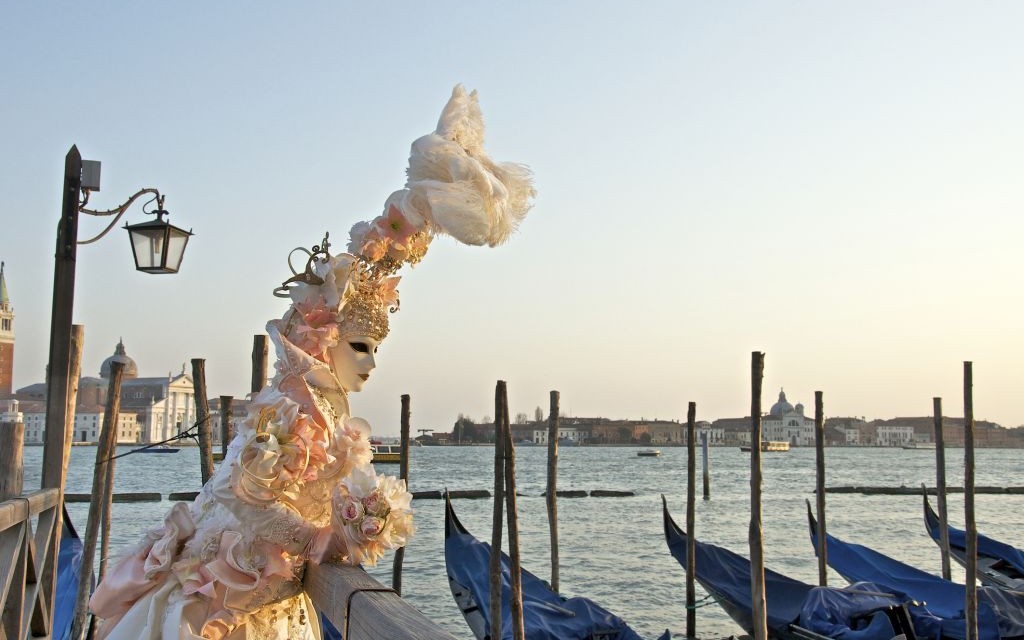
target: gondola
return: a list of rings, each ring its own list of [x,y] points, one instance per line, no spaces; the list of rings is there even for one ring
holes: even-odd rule
[[[57,571],[55,591],[56,595],[53,614],[52,638],[62,640],[70,639],[83,555],[83,544],[72,524],[66,508],[63,513],[63,523],[58,552]]]
[[[547,583],[524,569],[522,575],[523,613],[525,636],[528,640],[642,640],[622,619],[583,597],[566,598],[551,590]],[[478,540],[468,532],[457,518],[447,493],[445,499],[445,559],[450,588],[457,604],[477,640],[489,640],[490,592],[489,569],[491,546]],[[502,615],[502,638],[512,638],[511,614],[508,604],[510,597],[510,561],[507,554],[501,553],[503,610]],[[670,633],[666,631],[658,640],[670,640]]]
[[[931,639],[942,637],[938,630],[938,620],[926,609],[902,594],[884,586],[865,582],[844,588],[816,587],[765,568],[764,576],[768,636],[778,640],[807,640],[829,638],[865,640],[888,640],[902,633],[908,638]],[[704,589],[747,634],[753,635],[751,596],[751,566],[749,560],[724,548],[696,540],[695,579]],[[663,496],[663,516],[666,540],[672,555],[686,569],[687,535],[670,516]]]
[[[983,584],[999,588],[1017,591],[1024,591],[1024,552],[1011,546],[979,534],[977,538],[977,574]],[[960,564],[966,566],[966,531],[947,526],[950,555]],[[926,492],[923,496],[924,502],[924,518],[927,531],[936,544],[940,544],[941,527],[939,517],[931,507]]]
[[[886,584],[907,594],[915,600],[926,602],[929,610],[943,619],[943,634],[952,637],[966,638],[964,613],[966,593],[965,586],[951,582],[896,560],[864,546],[842,541],[826,533],[826,556],[828,565],[849,581],[871,581]],[[978,610],[978,640],[1024,640],[1024,594],[983,586],[977,588]],[[817,524],[808,502],[807,511],[811,540],[817,553]]]

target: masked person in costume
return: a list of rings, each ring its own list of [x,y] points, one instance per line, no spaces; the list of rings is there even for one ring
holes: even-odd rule
[[[411,496],[402,480],[376,473],[370,463],[369,424],[351,415],[347,394],[360,391],[375,366],[374,353],[388,332],[388,314],[398,309],[398,270],[423,258],[434,235],[446,234],[465,244],[494,246],[506,240],[529,210],[534,193],[530,171],[519,164],[494,162],[483,151],[483,123],[476,96],[456,86],[435,130],[412,144],[405,188],[391,194],[378,218],[352,226],[347,253],[331,255],[328,238],[306,253],[308,264],[274,292],[292,301],[283,317],[266,325],[277,356],[275,377],[250,402],[248,415],[218,469],[190,506],[179,502],[166,514],[163,526],[153,530],[111,569],[93,594],[89,607],[102,620],[98,639],[320,639],[319,619],[301,585],[307,562],[375,563],[387,550],[402,547],[413,532]]]

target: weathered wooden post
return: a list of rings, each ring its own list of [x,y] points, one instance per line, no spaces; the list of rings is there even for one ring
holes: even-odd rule
[[[112,498],[114,491],[114,474],[116,465],[117,439],[116,433],[119,410],[119,402],[118,400],[113,427],[115,434],[109,461],[106,467],[106,471],[104,500],[101,511],[102,518],[100,525],[100,559],[98,568],[97,583],[102,582],[105,575],[108,560],[112,510]],[[110,412],[109,397],[107,411]]]
[[[549,532],[551,555],[551,586],[554,591],[559,592],[559,547],[558,542],[557,487],[558,443],[560,405],[560,393],[553,389],[550,393],[550,406],[548,420],[548,447],[547,470],[546,503],[549,526]]]
[[[41,487],[45,488],[58,488],[61,501],[63,497],[72,441],[84,339],[84,327],[80,325],[72,325],[70,331],[68,368],[65,381],[68,385],[63,394],[63,409],[57,413],[62,417],[63,424],[52,428],[55,433],[46,433]],[[62,508],[56,511],[56,521],[40,579],[40,592],[46,596],[49,602],[53,602],[56,586],[56,560],[58,556],[63,514]],[[48,388],[47,408],[54,406],[53,390]],[[49,628],[47,623],[43,625],[33,620],[33,629]],[[48,414],[46,425],[53,425]],[[51,343],[51,362],[53,362],[53,347]],[[54,379],[48,374],[48,380]]]
[[[198,437],[202,483],[204,486],[212,476],[214,470],[212,452],[212,428],[210,422],[210,412],[205,377],[205,360],[200,358],[192,358],[192,365],[194,392],[198,429]]]
[[[118,416],[120,403],[120,392],[124,363],[113,361],[111,365],[106,408],[96,454],[88,520],[83,545],[82,562],[79,577],[74,617],[72,625],[71,638],[77,640],[83,637],[83,633],[87,627],[88,603],[93,576],[93,569],[99,529],[104,507],[109,508],[113,486],[108,485],[108,465],[113,464],[112,458],[116,441]]]
[[[232,412],[233,396],[227,395],[219,395],[220,403],[220,417],[221,459],[226,458],[228,446],[234,435],[231,423]]]
[[[505,381],[498,381],[496,385],[494,429],[495,436],[494,487],[494,501],[492,523],[491,554],[489,566],[490,584],[490,638],[502,638],[502,622],[501,557],[500,553],[503,527],[504,483],[505,478],[504,473],[505,443],[499,426],[505,387]]]
[[[262,389],[266,382],[266,376],[268,357],[268,336],[264,334],[254,335],[252,357],[251,393],[255,395]]]
[[[696,638],[696,593],[695,589],[696,553],[695,522],[696,442],[696,424],[695,420],[696,402],[689,402],[687,414],[687,492],[686,515],[687,551],[686,582],[686,632],[687,638]],[[703,444],[707,445],[705,436]]]
[[[819,582],[819,586],[827,586],[827,552],[825,516],[826,511],[825,490],[825,467],[824,444],[825,439],[823,409],[823,395],[821,391],[815,391],[815,432],[816,454],[816,500],[817,522],[817,547]]]
[[[65,446],[63,453],[60,481],[62,493],[65,485],[71,450],[71,444],[74,440],[74,430],[77,401],[77,395],[80,381],[82,356],[84,348],[84,325],[73,325],[71,333],[71,358],[69,364],[69,384],[66,399],[66,406],[63,414],[64,418]],[[44,474],[47,463],[44,459]],[[46,457],[46,451],[44,447],[44,458]]]
[[[764,576],[763,536],[761,509],[762,476],[761,469],[761,401],[764,361],[764,353],[752,351],[751,378],[752,397],[751,402],[751,477],[750,481],[751,495],[751,514],[748,537],[751,563],[751,581],[752,627],[754,640],[767,640],[766,602]]]
[[[97,584],[104,579],[108,561],[112,512],[112,498],[114,491],[114,475],[116,467],[117,435],[120,410],[120,393],[123,374],[115,380],[112,366],[110,387],[117,385],[116,391],[112,396],[109,386],[107,402],[105,409],[107,415],[113,415],[113,425],[114,435],[111,453],[106,466],[106,473],[104,499],[101,511],[102,515],[101,528],[100,560],[98,569]],[[87,637],[91,640],[94,630],[95,620],[91,618]]]
[[[701,436],[702,444],[702,455],[703,495],[703,500],[707,501],[711,499],[710,488],[710,466],[708,432],[704,431]]]
[[[70,432],[73,425],[84,331],[81,326],[72,324],[75,287],[75,275],[83,161],[77,146],[72,146],[66,156],[62,186],[62,205],[56,241],[50,335],[46,375],[47,396],[46,401],[45,443],[41,484],[42,489],[53,488],[58,489],[58,498],[62,500],[70,452]],[[55,532],[46,548],[35,550],[46,558],[39,581],[42,602],[53,603],[55,594],[56,559],[58,555],[62,513],[59,508],[56,513]],[[48,633],[51,627],[48,620],[33,620],[33,632]]]
[[[408,490],[410,445],[411,399],[407,393],[400,396],[401,405],[400,426],[400,435],[401,439],[400,450],[399,478],[405,482]],[[400,597],[402,586],[402,569],[404,560],[405,548],[404,546],[396,550],[393,560],[392,577],[392,587]]]
[[[0,503],[22,494],[24,480],[23,463],[24,424],[20,422],[0,422]]]
[[[0,503],[15,497],[21,496],[23,492],[23,455],[24,425],[20,422],[1,422],[0,427]],[[0,616],[0,634],[9,637],[16,635],[21,632],[24,598],[22,594],[22,598],[10,597]],[[25,571],[28,565],[26,561],[13,561],[10,567],[8,580],[12,591],[20,592],[19,586],[25,583]]]
[[[940,546],[942,577],[947,580],[951,580],[951,572],[948,531],[948,521],[944,443],[942,408],[942,399],[936,396],[933,400],[933,416],[935,433],[936,455],[936,487],[938,507],[938,512],[940,523]],[[925,500],[927,500],[927,492],[925,492]]]
[[[511,434],[508,405],[507,390],[502,387],[502,408],[500,420],[503,437],[505,441],[505,456],[504,473],[505,477],[506,513],[508,524],[510,566],[510,610],[513,634],[513,640],[525,640],[522,594],[522,584],[517,507],[516,503],[515,450]]]
[[[964,488],[966,547],[965,608],[966,618],[967,640],[978,640],[977,616],[978,612],[977,589],[977,531],[975,517],[975,502],[974,498],[975,484],[973,393],[972,362],[965,361],[963,370],[964,406],[964,436],[965,458]]]

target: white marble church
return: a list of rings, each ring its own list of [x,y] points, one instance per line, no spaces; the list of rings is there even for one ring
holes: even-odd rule
[[[147,443],[163,441],[191,427],[195,421],[194,391],[192,378],[183,368],[181,373],[157,377],[138,377],[138,368],[134,360],[127,355],[123,341],[119,341],[113,354],[102,363],[99,377],[81,376],[79,385],[73,442],[96,442],[102,425],[112,362],[120,362],[124,365],[121,387],[120,413],[118,420],[117,439],[119,443]],[[15,394],[25,427],[25,443],[41,443],[44,438],[46,383],[38,383],[17,390]]]
[[[814,419],[805,416],[803,404],[798,403],[794,406],[788,402],[784,391],[780,390],[778,400],[771,408],[768,414],[762,417],[762,427],[764,439],[774,441],[784,441],[793,446],[813,446],[815,442],[815,426]]]

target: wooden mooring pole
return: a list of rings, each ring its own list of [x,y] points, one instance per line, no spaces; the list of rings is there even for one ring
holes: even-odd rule
[[[750,485],[751,513],[748,540],[750,549],[751,569],[751,582],[752,628],[754,640],[767,640],[766,596],[765,592],[764,571],[763,535],[761,508],[762,474],[761,469],[761,437],[762,427],[761,402],[764,362],[764,354],[760,352],[752,352],[751,369],[751,436]]]
[[[502,638],[501,549],[503,526],[504,484],[504,474],[505,442],[500,431],[502,404],[505,382],[497,381],[495,393],[494,491],[494,500],[492,522],[491,553],[489,566],[490,584],[490,638]]]
[[[551,572],[551,587],[555,592],[559,592],[559,567],[560,566],[558,536],[557,485],[558,444],[558,437],[560,422],[560,393],[553,389],[550,393],[550,406],[548,420],[548,442],[546,504],[549,527]]]
[[[400,424],[400,454],[399,477],[405,482],[408,490],[409,472],[410,438],[411,408],[411,399],[409,394],[403,394],[400,398],[401,405]],[[400,597],[402,590],[402,573],[405,551],[404,546],[396,550],[393,561],[392,574],[392,587]]]
[[[948,521],[944,443],[942,408],[942,401],[941,397],[934,397],[933,402],[933,416],[935,433],[936,455],[936,486],[939,518],[940,522],[940,548],[942,577],[947,580],[951,580],[951,571],[948,530]]]
[[[74,425],[84,340],[84,327],[80,325],[72,325],[70,335],[70,343],[66,391],[63,410],[60,414],[63,420],[62,428],[54,428],[55,434],[47,433],[42,474],[42,488],[58,488],[62,499],[65,487],[71,444],[74,438]],[[58,557],[63,517],[63,510],[58,508],[56,512],[56,520],[54,534],[51,538],[48,550],[37,550],[37,553],[46,553],[46,559],[40,579],[40,591],[52,604],[56,591],[56,561]],[[32,624],[33,629],[48,628],[49,624],[34,620]],[[48,411],[51,406],[51,389],[48,389]],[[46,425],[52,425],[48,414]]]
[[[686,636],[691,639],[696,638],[696,592],[695,588],[696,554],[695,524],[696,442],[696,424],[695,419],[696,403],[691,401],[688,405],[687,418],[687,490],[686,513],[687,552],[686,573]],[[706,446],[706,434],[703,442]]]
[[[223,460],[227,454],[227,450],[231,440],[234,436],[231,422],[232,412],[233,396],[227,395],[219,395],[220,403],[220,419],[221,459]]]
[[[107,402],[96,453],[89,512],[83,545],[83,551],[76,598],[75,610],[70,637],[74,640],[82,638],[88,624],[88,604],[93,578],[93,570],[98,534],[104,510],[110,508],[112,486],[108,484],[108,467],[113,463],[112,459],[116,443],[118,416],[120,405],[120,392],[124,363],[113,361],[111,365]]]
[[[198,428],[198,440],[200,457],[201,477],[201,482],[204,486],[213,475],[212,438],[212,427],[210,423],[210,412],[205,377],[205,360],[200,358],[193,358],[191,362],[193,375],[194,395]]]
[[[708,431],[704,431],[701,436],[702,444],[702,461],[703,483],[703,500],[707,501],[711,499],[710,489],[711,483],[710,476],[709,437]]]
[[[964,362],[963,375],[964,405],[964,437],[965,457],[964,490],[966,547],[965,605],[967,640],[978,640],[977,618],[978,614],[977,583],[977,531],[975,517],[974,485],[975,481],[973,397],[973,375],[971,362]]]
[[[255,334],[253,340],[252,363],[251,392],[254,395],[260,391],[266,383],[266,376],[268,357],[268,336],[264,334]]]
[[[0,422],[0,503],[23,494],[24,482],[23,455],[24,435],[24,424],[20,422]]]
[[[822,391],[815,391],[815,433],[816,455],[816,501],[817,523],[817,547],[819,582],[819,586],[827,586],[827,551],[825,518],[826,514],[825,487],[825,461],[824,448],[825,440],[823,406],[823,395]]]
[[[506,513],[508,524],[511,599],[510,610],[513,634],[513,640],[525,640],[525,631],[523,611],[522,584],[522,576],[516,496],[515,461],[515,449],[511,434],[507,393],[507,389],[502,387],[502,410],[500,416],[501,428],[505,444],[505,460],[504,469],[505,481]]]
[[[69,365],[69,385],[66,400],[66,406],[64,412],[64,439],[65,447],[63,455],[63,465],[60,471],[61,475],[60,480],[62,491],[66,484],[66,478],[70,457],[71,445],[74,440],[74,431],[78,392],[81,372],[81,364],[84,347],[84,325],[73,325],[71,333],[71,357]],[[44,460],[44,477],[47,472],[46,461]],[[44,448],[44,458],[46,453]]]

